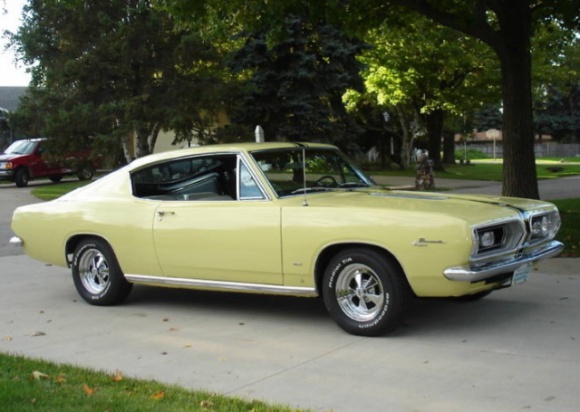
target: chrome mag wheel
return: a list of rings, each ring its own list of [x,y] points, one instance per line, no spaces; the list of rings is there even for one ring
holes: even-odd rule
[[[81,257],[78,263],[79,276],[82,284],[86,291],[92,294],[97,295],[102,293],[110,286],[110,279],[109,264],[103,254],[98,249],[88,249]]]
[[[379,277],[371,268],[363,264],[352,264],[345,267],[338,275],[336,285],[336,290],[337,302],[344,313],[350,318],[358,322],[366,322],[371,321],[380,313],[384,306],[385,302],[385,296],[384,289]]]

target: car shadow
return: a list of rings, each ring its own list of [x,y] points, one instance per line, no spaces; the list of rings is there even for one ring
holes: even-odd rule
[[[290,296],[279,296],[260,294],[253,294],[230,292],[220,292],[153,287],[136,284],[126,302],[127,306],[137,304],[142,308],[162,306],[166,308],[172,308],[194,310],[201,308],[215,313],[220,312],[242,313],[249,316],[266,313],[270,316],[289,316],[297,319],[305,317],[311,319],[322,319],[326,322],[329,317],[321,298],[306,298]]]
[[[326,327],[332,321],[321,298],[304,298],[296,297],[192,290],[150,287],[137,284],[126,302],[126,306],[138,306],[142,309],[151,308],[161,308],[175,310],[193,311],[200,310],[205,313],[231,314],[245,318],[262,319],[282,318],[286,321],[303,322],[307,320],[310,325],[318,325]],[[416,338],[437,335],[461,335],[479,334],[490,329],[510,329],[513,325],[518,324],[538,305],[533,303],[506,299],[494,295],[475,302],[463,302],[451,299],[414,299],[410,304],[404,320],[399,328],[386,336],[387,338],[408,337]]]
[[[471,303],[452,299],[415,299],[410,306],[402,328],[417,337],[443,333],[448,334],[469,334],[473,332],[478,334],[490,329],[509,329],[515,325],[519,325],[527,317],[540,305],[531,301],[512,300],[493,295]]]

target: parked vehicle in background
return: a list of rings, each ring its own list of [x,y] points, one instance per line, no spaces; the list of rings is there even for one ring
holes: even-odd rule
[[[26,187],[31,179],[48,178],[53,182],[59,182],[64,176],[76,174],[80,180],[90,180],[94,175],[96,166],[90,156],[90,150],[86,149],[78,152],[67,153],[63,156],[51,155],[48,150],[46,138],[35,138],[14,141],[0,156],[0,180],[11,181],[19,187]]]

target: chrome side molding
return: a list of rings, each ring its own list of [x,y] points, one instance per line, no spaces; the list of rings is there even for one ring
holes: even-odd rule
[[[277,285],[247,283],[235,282],[217,281],[198,279],[177,278],[131,274],[125,274],[125,277],[129,282],[148,285],[167,286],[167,287],[176,286],[194,289],[201,289],[221,291],[247,292],[293,296],[306,297],[313,297],[318,296],[316,289],[309,287],[293,287]]]

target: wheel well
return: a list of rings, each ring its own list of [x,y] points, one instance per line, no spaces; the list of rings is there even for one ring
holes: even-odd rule
[[[14,170],[14,174],[15,174],[20,170],[25,170],[30,176],[30,169],[25,165],[20,165]]]
[[[65,256],[69,268],[72,262],[72,257],[79,243],[84,240],[91,239],[100,239],[108,243],[107,240],[100,236],[95,235],[83,234],[79,234],[69,238],[66,244],[65,249]]]
[[[388,262],[396,267],[402,275],[404,277],[405,283],[410,291],[412,290],[409,284],[404,271],[398,260],[390,252],[383,248],[373,245],[357,243],[347,243],[345,244],[339,244],[330,246],[323,250],[321,254],[319,255],[315,265],[315,274],[314,272],[316,288],[319,293],[322,289],[322,283],[324,272],[330,261],[335,255],[346,249],[356,248],[361,249],[372,250],[382,255]]]

